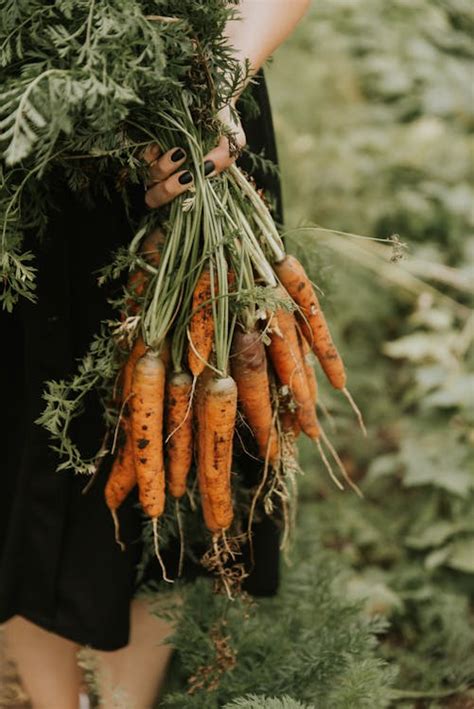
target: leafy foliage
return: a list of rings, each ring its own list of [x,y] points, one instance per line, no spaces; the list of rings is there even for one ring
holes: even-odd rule
[[[139,152],[153,139],[166,144],[175,129],[167,118],[176,110],[176,95],[180,95],[201,127],[204,141],[213,141],[222,129],[216,121],[216,111],[243,78],[243,71],[232,57],[222,35],[223,24],[233,12],[232,5],[216,0],[202,4],[189,0],[178,3],[164,1],[159,3],[160,16],[156,14],[156,2],[113,0],[109,2],[57,0],[46,5],[38,0],[23,4],[3,0],[0,5],[0,146],[5,162],[0,188],[2,295],[3,305],[10,310],[20,295],[31,294],[34,271],[29,269],[24,280],[17,278],[25,229],[43,227],[47,222],[49,201],[46,197],[61,171],[70,186],[90,200],[95,192],[106,193],[104,174],[122,181],[141,181],[143,170]],[[31,194],[39,191],[45,198],[31,201]]]
[[[377,243],[309,229],[289,233],[293,248],[305,258],[315,280],[325,293],[329,318],[349,367],[349,386],[363,410],[370,429],[367,443],[356,435],[346,408],[323,385],[321,396],[333,416],[337,431],[332,433],[348,467],[365,492],[366,500],[337,496],[317,477],[305,476],[303,504],[299,524],[333,550],[348,570],[340,585],[350,597],[363,603],[367,615],[383,614],[391,623],[379,647],[380,654],[400,666],[396,685],[406,691],[395,695],[404,707],[446,707],[444,693],[463,693],[468,706],[467,688],[473,684],[472,665],[473,515],[472,424],[472,331],[468,309],[472,278],[472,188],[469,159],[472,142],[472,105],[467,106],[472,62],[472,12],[466,3],[417,0],[382,5],[370,0],[315,4],[306,22],[277,56],[270,77],[282,157],[282,169],[290,227],[308,224],[308,218],[327,227],[384,239],[397,232],[409,251],[398,264],[389,264],[390,253]],[[298,75],[303,87],[298,93],[298,112],[288,85],[293,75]],[[312,450],[302,446],[302,466],[311,470]]]
[[[297,568],[287,574],[279,596],[274,599],[262,600],[256,605],[244,599],[232,602],[213,594],[208,582],[200,580],[187,591],[179,625],[173,641],[178,651],[179,660],[172,673],[188,680],[187,692],[175,692],[166,696],[163,706],[213,709],[250,692],[260,695],[282,697],[286,694],[306,706],[322,706],[334,709],[351,706],[380,708],[388,705],[388,688],[393,680],[393,672],[382,662],[374,657],[375,633],[380,633],[384,625],[379,622],[362,618],[356,605],[347,602],[342,594],[333,591],[338,569],[327,555],[313,548],[311,564],[299,559]],[[268,706],[260,703],[254,706]],[[295,706],[289,703],[282,706]]]

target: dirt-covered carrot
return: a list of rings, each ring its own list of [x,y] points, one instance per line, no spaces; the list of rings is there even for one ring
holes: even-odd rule
[[[281,262],[274,264],[274,268],[281,283],[301,310],[298,320],[303,334],[311,346],[331,384],[337,389],[343,389],[346,385],[346,375],[342,360],[334,344],[324,315],[313,287],[301,263],[293,255],[287,255]]]
[[[314,440],[318,439],[320,432],[315,410],[312,402],[298,340],[298,336],[294,317],[292,312],[280,308],[272,314],[270,341],[268,348],[269,354],[274,368],[281,384],[288,386],[292,394],[296,407],[296,415],[304,433]]]
[[[140,254],[144,259],[148,263],[156,268],[159,266],[161,259],[161,254],[165,240],[165,236],[162,230],[158,228],[156,228],[149,233],[143,240],[140,246]]]
[[[309,389],[314,406],[317,406],[318,396],[318,385],[314,368],[311,361],[311,353],[312,351],[307,340],[298,332],[298,339],[303,363]]]
[[[199,278],[193,294],[192,307],[192,313],[189,326],[189,337],[188,364],[190,369],[194,376],[198,376],[204,369],[211,353],[214,336],[214,322],[212,308],[212,291],[210,270],[205,268]]]
[[[296,439],[300,435],[301,431],[301,427],[295,412],[290,410],[289,408],[283,405],[279,410],[279,418],[281,426],[282,431],[286,434],[290,434]]]
[[[205,522],[209,530],[213,532],[225,531],[231,525],[233,518],[231,483],[232,447],[237,407],[237,386],[231,377],[217,377],[213,375],[202,386],[199,393],[199,403],[197,407],[198,423],[198,478]]]
[[[136,340],[128,357],[124,366],[123,372],[122,389],[122,402],[126,405],[127,402],[132,392],[132,382],[135,366],[138,360],[146,351],[146,346],[141,335],[139,335]]]
[[[126,434],[125,428],[122,428],[123,443],[119,448],[114,460],[105,488],[105,497],[107,505],[111,511],[118,509],[135,485],[137,481],[134,462],[131,436]]]
[[[186,484],[193,457],[193,423],[191,400],[193,379],[187,372],[177,372],[172,375],[167,383],[166,414],[166,428],[167,438],[166,449],[167,455],[166,474],[168,490],[174,498],[181,498],[186,491]]]
[[[193,408],[195,432],[194,438],[197,462],[197,475],[203,516],[206,528],[213,533],[219,532],[220,528],[215,519],[212,511],[207,490],[206,479],[204,473],[205,445],[205,438],[204,433],[206,426],[203,408],[205,389],[213,374],[211,368],[206,368],[198,378],[196,388]]]
[[[117,511],[128,495],[135,486],[137,482],[129,424],[128,420],[122,423],[121,428],[121,439],[119,449],[114,459],[105,488],[104,493],[106,504],[110,511],[114,524],[116,541],[122,549],[126,548],[120,539],[119,524]]]
[[[315,372],[310,360],[307,355],[303,357],[303,363],[307,380],[310,393],[313,404],[313,406],[317,406],[318,392],[318,386]]]
[[[140,503],[145,513],[152,518],[157,518],[163,513],[165,502],[165,479],[163,453],[163,415],[165,388],[165,367],[160,358],[153,352],[149,350],[139,358],[135,366],[132,383],[133,394],[131,408],[132,412],[131,423],[133,454],[138,482]]]
[[[143,269],[139,268],[130,273],[127,282],[127,291],[129,295],[126,301],[126,311],[127,315],[136,315],[140,309],[140,301],[143,296],[150,281],[150,274]]]
[[[140,309],[140,301],[143,297],[150,282],[152,276],[148,271],[143,268],[138,267],[132,271],[129,275],[127,283],[127,292],[130,294],[126,301],[126,315],[136,315]],[[155,229],[148,234],[143,240],[140,246],[139,252],[142,258],[148,263],[158,269],[161,258],[161,254],[165,238],[163,232],[159,229]]]
[[[256,330],[244,331],[237,329],[233,339],[231,357],[231,365],[232,373],[237,385],[239,402],[245,417],[255,436],[260,456],[271,464],[275,464],[279,455],[278,435],[273,420],[265,347],[263,343],[261,333]]]

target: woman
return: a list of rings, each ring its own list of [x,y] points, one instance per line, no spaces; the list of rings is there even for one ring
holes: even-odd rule
[[[150,709],[157,695],[171,650],[169,646],[159,644],[171,630],[166,623],[150,615],[147,602],[133,598],[139,545],[134,544],[123,555],[114,544],[108,513],[103,501],[104,472],[85,497],[81,493],[85,481],[72,475],[54,472],[56,463],[43,430],[34,423],[42,408],[41,396],[44,380],[66,376],[107,312],[103,292],[96,287],[93,272],[107,261],[109,249],[131,238],[119,199],[87,211],[59,185],[63,211],[51,222],[49,247],[45,246],[39,255],[38,305],[20,304],[17,315],[1,317],[5,341],[19,344],[4,354],[2,392],[13,403],[3,427],[6,461],[4,497],[6,509],[0,516],[0,621],[5,621],[6,644],[35,707],[47,709],[77,709],[80,681],[76,652],[81,645],[93,646],[102,686],[103,707],[112,707],[116,693],[127,700],[127,706]],[[228,22],[227,33],[240,62],[248,59],[254,75],[293,29],[308,7],[309,0],[240,0],[241,20]],[[144,201],[147,208],[156,210],[190,188],[194,176],[182,167],[187,157],[177,148],[161,155],[157,145],[150,145],[144,153],[150,171]],[[278,563],[278,531],[267,519],[255,533],[256,566],[247,583],[249,592],[266,596],[276,591]],[[271,118],[262,76],[254,92],[262,110],[260,118],[241,125],[233,121],[229,107],[220,116],[231,128],[240,147],[248,143],[253,150],[265,149],[268,157],[275,158]],[[234,162],[226,137],[205,157],[206,174],[220,173]],[[83,447],[95,450],[100,421],[97,407],[91,407],[89,416],[82,419],[77,434]],[[139,537],[139,517],[131,501],[123,509],[122,529],[129,539]],[[255,173],[257,182],[278,195],[278,185]],[[254,473],[247,457],[245,464],[249,479]]]

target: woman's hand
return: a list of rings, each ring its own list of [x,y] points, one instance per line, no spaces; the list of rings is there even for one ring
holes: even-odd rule
[[[150,208],[158,208],[168,203],[181,194],[187,191],[194,184],[194,177],[190,171],[180,169],[186,160],[186,153],[180,148],[174,148],[162,154],[159,145],[155,143],[148,145],[142,157],[148,165],[148,174],[147,189],[145,195],[145,203]],[[235,119],[235,112],[231,111],[229,106],[220,111],[219,118],[232,135],[232,147],[227,136],[222,136],[217,145],[204,157],[204,175],[213,176],[222,172],[233,164],[238,156],[238,152],[246,145],[246,137],[240,121]]]
[[[207,154],[204,159],[205,175],[214,175],[222,172],[233,164],[246,144],[246,136],[240,121],[235,110],[235,105],[233,110],[228,106],[220,110],[218,115],[221,121],[230,132],[232,136],[232,146],[227,135],[222,136],[216,147]]]
[[[180,148],[174,148],[162,154],[159,144],[151,143],[144,151],[143,158],[148,165],[148,172],[147,189],[145,195],[145,203],[150,208],[156,208],[168,203],[177,196],[187,191],[194,180],[192,174],[186,170],[180,170],[186,159],[186,153]]]
[[[309,7],[311,0],[241,0],[239,7],[240,19],[228,21],[226,29],[227,38],[234,49],[234,55],[244,65],[248,61],[253,75],[291,32]],[[178,170],[186,160],[185,152],[176,147],[161,155],[159,146],[151,143],[144,152],[144,159],[149,163],[149,180],[145,197],[145,201],[148,207],[155,208],[162,206],[189,189],[193,183],[193,175],[188,170]],[[222,137],[217,146],[204,157],[204,172],[206,176],[218,174],[229,167],[237,158],[237,152],[246,145],[245,133],[229,106],[221,110],[220,117],[225,126],[229,127],[234,137],[232,149],[226,136]],[[232,98],[234,107],[238,96]]]

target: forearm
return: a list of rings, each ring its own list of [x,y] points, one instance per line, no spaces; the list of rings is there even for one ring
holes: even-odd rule
[[[226,33],[238,59],[244,64],[248,59],[252,75],[262,66],[267,59],[288,36],[293,30],[308,8],[311,0],[241,0],[239,7],[240,19],[228,21]]]

